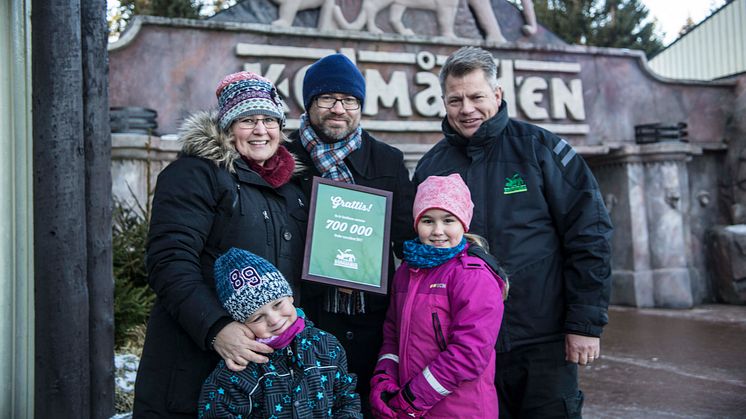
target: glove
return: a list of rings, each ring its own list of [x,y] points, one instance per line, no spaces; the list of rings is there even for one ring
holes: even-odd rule
[[[410,417],[419,418],[425,415],[426,411],[417,409],[414,405],[414,396],[409,388],[409,384],[407,384],[389,401],[388,406],[401,417]]]
[[[397,414],[386,404],[400,390],[398,385],[392,377],[385,373],[379,373],[374,375],[371,381],[371,387],[369,399],[373,416],[376,418],[395,419]]]

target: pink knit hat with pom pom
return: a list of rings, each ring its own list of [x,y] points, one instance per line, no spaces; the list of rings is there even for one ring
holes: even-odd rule
[[[430,176],[418,186],[413,206],[414,226],[416,232],[417,224],[424,213],[429,210],[435,208],[446,211],[457,217],[464,227],[464,231],[468,231],[473,214],[474,203],[471,200],[471,193],[459,174],[453,174],[446,176]]]

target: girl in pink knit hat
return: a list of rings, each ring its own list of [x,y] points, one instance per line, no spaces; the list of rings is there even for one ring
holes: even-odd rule
[[[461,417],[495,419],[498,414],[498,401],[494,385],[495,365],[495,346],[503,314],[503,301],[507,293],[507,282],[481,258],[469,255],[466,250],[476,245],[466,238],[474,208],[468,188],[457,173],[446,176],[431,176],[419,185],[413,207],[414,225],[418,238],[405,242],[404,261],[396,272],[392,285],[391,300],[383,330],[384,340],[371,384],[370,400],[374,415],[379,418],[416,417],[448,418]]]

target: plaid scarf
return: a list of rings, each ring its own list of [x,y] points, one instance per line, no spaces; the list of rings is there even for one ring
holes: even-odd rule
[[[301,142],[311,157],[315,167],[321,172],[322,177],[351,184],[355,183],[352,174],[344,161],[347,156],[362,146],[362,130],[360,126],[346,138],[335,143],[329,144],[325,143],[318,138],[316,133],[310,125],[307,114],[302,114],[300,122],[300,138]],[[330,287],[324,296],[324,311],[331,313],[339,313],[351,315],[365,313],[365,296],[363,292],[346,288]]]
[[[344,139],[334,143],[328,144],[318,139],[316,133],[311,126],[308,120],[307,114],[302,114],[300,124],[300,138],[301,142],[310,155],[315,166],[322,175],[323,178],[354,184],[353,176],[344,161],[345,158],[354,151],[360,148],[362,144],[361,127],[359,127]]]

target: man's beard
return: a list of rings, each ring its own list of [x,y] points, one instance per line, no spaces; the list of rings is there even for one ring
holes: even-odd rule
[[[321,119],[321,125],[316,125],[312,124],[312,127],[320,140],[325,143],[335,143],[348,137],[351,133],[357,129],[357,127],[352,127],[353,121],[351,118],[346,118],[349,124],[348,128],[342,129],[335,129],[329,128],[324,125],[325,120],[330,118]]]

